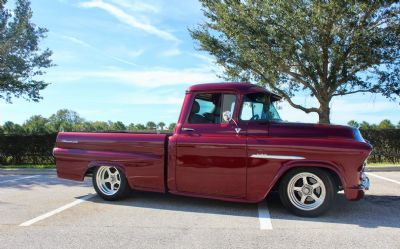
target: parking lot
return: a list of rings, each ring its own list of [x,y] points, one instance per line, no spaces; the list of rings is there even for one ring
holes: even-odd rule
[[[400,172],[370,172],[371,188],[363,201],[347,202],[341,192],[338,197],[332,210],[318,218],[301,218],[288,213],[282,206],[276,193],[272,193],[265,202],[258,204],[246,204],[151,193],[135,192],[126,200],[115,202],[105,202],[94,193],[90,177],[82,183],[59,179],[53,174],[26,174],[0,175],[0,248],[114,248],[118,247],[157,248],[379,248],[400,248]]]

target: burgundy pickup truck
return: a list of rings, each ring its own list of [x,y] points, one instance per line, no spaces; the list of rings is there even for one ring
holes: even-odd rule
[[[345,126],[318,124],[290,123],[282,121],[274,105],[280,97],[259,86],[246,83],[217,83],[192,85],[187,91],[177,125],[172,134],[156,133],[91,133],[59,132],[54,150],[58,177],[82,181],[85,176],[92,176],[94,187],[99,196],[107,200],[116,200],[125,196],[132,190],[150,191],[234,201],[255,203],[263,201],[272,189],[278,190],[283,205],[289,210],[298,215],[311,217],[319,215],[328,209],[332,204],[338,191],[343,190],[347,200],[358,200],[364,196],[364,190],[369,189],[369,181],[364,172],[365,161],[373,148],[362,137],[358,129]]]

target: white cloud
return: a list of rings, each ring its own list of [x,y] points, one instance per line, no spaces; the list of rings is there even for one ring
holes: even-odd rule
[[[69,36],[61,36],[62,38],[70,41],[81,46],[86,47],[84,48],[89,48],[110,58],[125,64],[133,66],[137,66],[138,65],[122,58],[106,53],[104,51],[97,48],[82,40],[75,37]],[[140,56],[144,51],[139,51],[141,50],[137,51],[132,51],[133,55],[136,57]]]
[[[123,0],[111,0],[111,2],[120,6],[127,9],[131,10],[135,12],[149,12],[158,13],[160,10],[158,6],[153,5],[139,1],[135,1],[129,0],[131,1]]]
[[[75,37],[69,36],[61,36],[62,38],[70,41],[76,44],[89,48],[94,48],[94,47],[87,43]]]
[[[141,30],[146,32],[157,36],[163,39],[172,41],[176,42],[180,41],[174,35],[166,31],[160,29],[150,24],[141,22],[135,17],[130,15],[121,9],[112,4],[106,3],[101,0],[91,0],[93,1],[83,2],[79,4],[81,7],[88,8],[98,8],[104,10],[115,17],[121,22],[130,25],[130,26]]]
[[[161,53],[162,56],[169,57],[177,56],[182,54],[182,53],[179,49],[175,48],[171,49],[169,49]]]
[[[153,69],[139,70],[132,70],[110,69],[91,71],[62,71],[50,73],[47,75],[55,82],[66,83],[86,81],[90,78],[90,81],[101,80],[107,79],[108,82],[119,83],[143,87],[147,88],[168,85],[175,85],[182,84],[186,85],[209,82],[216,82],[221,81],[211,69],[207,68],[192,68],[180,69],[158,68]]]

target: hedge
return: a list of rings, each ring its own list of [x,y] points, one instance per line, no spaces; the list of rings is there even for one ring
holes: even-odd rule
[[[54,164],[54,159],[52,156],[52,150],[54,146],[56,138],[56,134],[51,134],[47,135],[0,135],[0,163],[5,165],[10,164]],[[381,162],[400,163],[400,129],[382,129],[380,130],[372,129],[361,130],[363,137],[371,143],[375,148],[367,161],[377,163]]]
[[[52,150],[54,146],[56,139],[56,134],[51,134],[47,135],[0,135],[0,164],[16,164],[14,165],[23,164],[54,164],[54,159],[52,155]]]
[[[400,163],[400,129],[362,129],[360,131],[363,137],[369,142],[373,145],[373,150],[367,162],[381,163],[380,162]]]

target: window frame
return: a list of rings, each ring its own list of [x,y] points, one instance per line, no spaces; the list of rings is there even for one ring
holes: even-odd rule
[[[238,120],[237,113],[239,109],[238,106],[240,106],[241,98],[241,97],[240,93],[233,91],[198,91],[200,92],[195,92],[191,93],[190,103],[190,107],[187,110],[187,111],[184,124],[197,126],[198,125],[206,125],[221,126],[225,125],[229,123],[223,123],[222,120],[222,113],[220,113],[221,122],[219,123],[191,123],[189,122],[190,114],[191,111],[195,100],[197,95],[204,94],[221,94],[220,107],[222,110],[222,106],[224,95],[228,94],[229,95],[234,95],[235,97],[235,106],[232,115],[232,117],[235,121]]]

